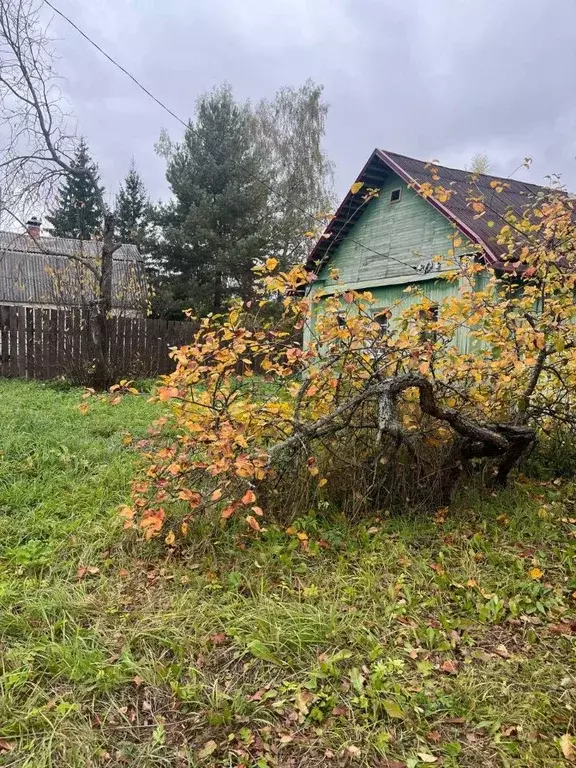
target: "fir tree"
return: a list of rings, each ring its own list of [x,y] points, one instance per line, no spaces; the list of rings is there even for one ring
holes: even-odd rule
[[[121,242],[134,244],[142,248],[146,234],[146,228],[149,218],[150,205],[145,186],[136,168],[134,160],[132,160],[129,171],[122,186],[116,198],[115,213],[117,236]]]
[[[59,189],[58,205],[47,218],[52,227],[52,234],[56,236],[83,240],[87,240],[101,233],[104,213],[102,206],[103,187],[96,186],[98,181],[97,166],[91,158],[85,140],[81,139],[77,153],[71,164],[73,168],[91,168],[94,175],[67,176],[64,182]]]
[[[172,286],[174,302],[163,311],[176,317],[186,307],[200,313],[219,312],[225,308],[230,297],[237,296],[247,299],[252,296],[254,279],[252,267],[265,256],[270,245],[270,233],[267,190],[256,178],[264,174],[264,158],[253,140],[249,107],[236,105],[229,87],[222,87],[202,97],[198,103],[196,120],[187,127],[182,143],[166,149],[168,164],[167,175],[174,197],[174,201],[160,209],[158,222],[162,232],[162,240],[159,250],[165,272],[169,277],[163,282]]]

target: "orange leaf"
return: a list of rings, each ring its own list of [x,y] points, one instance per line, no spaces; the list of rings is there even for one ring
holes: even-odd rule
[[[458,663],[453,660],[447,660],[443,662],[440,668],[443,673],[448,674],[457,674],[458,670]]]
[[[127,505],[123,505],[120,509],[118,515],[129,520],[133,519],[135,515],[135,510]]]
[[[226,520],[230,518],[237,508],[237,506],[233,504],[222,510],[221,517],[222,519]]]
[[[542,579],[543,575],[544,575],[542,570],[538,567],[534,567],[528,571],[528,575],[534,580],[538,580]]]
[[[161,401],[166,401],[170,399],[178,396],[178,389],[175,387],[162,387],[159,391],[158,396]]]
[[[256,500],[256,496],[254,492],[252,490],[248,490],[244,495],[242,498],[242,504],[247,505],[253,504]]]
[[[263,516],[264,513],[262,509],[258,506],[254,506],[253,505],[252,510],[257,516]]]
[[[197,492],[187,489],[185,489],[179,492],[178,497],[180,499],[188,502],[191,507],[195,507],[199,506],[202,500],[201,495]]]
[[[217,489],[212,493],[211,498],[212,501],[217,501],[221,498],[223,494],[222,489]]]
[[[258,522],[252,515],[246,517],[246,521],[251,528],[255,531],[259,531],[262,529],[261,528]]]

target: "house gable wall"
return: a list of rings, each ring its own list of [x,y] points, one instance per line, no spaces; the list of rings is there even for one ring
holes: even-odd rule
[[[455,238],[460,237],[461,245],[455,249],[456,255],[471,251],[470,242],[456,231],[450,222],[395,174],[390,173],[380,190],[379,197],[371,201],[351,232],[335,250],[318,275],[317,288],[343,286],[361,289],[391,284],[408,283],[425,276],[414,269],[431,261],[435,256],[444,255],[447,261]],[[340,277],[338,284],[330,279],[329,272],[332,267],[338,269]],[[401,189],[401,199],[397,202],[390,202],[391,191]],[[379,253],[374,253],[361,246],[363,245]]]

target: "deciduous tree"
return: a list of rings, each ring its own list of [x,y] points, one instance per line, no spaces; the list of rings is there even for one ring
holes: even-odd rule
[[[173,402],[173,419],[159,433],[157,446],[149,451],[146,477],[134,485],[134,506],[123,509],[127,527],[137,526],[148,538],[167,533],[169,544],[186,537],[191,518],[216,512],[223,520],[240,515],[252,529],[259,531],[266,511],[295,515],[320,500],[342,511],[389,509],[391,504],[431,507],[447,504],[463,475],[480,463],[484,480],[502,486],[539,436],[557,428],[576,429],[576,236],[573,201],[560,190],[551,189],[527,204],[522,214],[507,213],[497,238],[506,253],[497,274],[474,257],[466,257],[444,276],[459,288],[441,302],[436,313],[430,313],[431,301],[414,285],[390,311],[395,315],[388,332],[383,333],[370,293],[343,290],[333,295],[305,295],[306,286],[315,278],[300,267],[279,273],[276,258],[262,265],[265,299],[278,303],[278,296],[292,328],[309,326],[309,341],[304,349],[272,326],[252,330],[250,309],[238,301],[223,321],[204,318],[192,344],[174,353],[178,366],[159,393],[159,399]],[[479,215],[488,215],[496,197],[505,192],[505,182],[495,182],[489,201],[472,198],[466,203]],[[471,352],[460,343],[463,328],[469,336]],[[253,362],[257,361],[263,379],[252,374]],[[446,194],[441,186],[421,194]]]

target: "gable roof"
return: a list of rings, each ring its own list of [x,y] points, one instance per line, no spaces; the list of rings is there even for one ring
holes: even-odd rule
[[[96,295],[93,275],[80,263],[74,260],[74,256],[87,260],[95,260],[100,257],[102,244],[97,241],[89,241],[52,237],[32,237],[28,233],[0,232],[0,304],[42,304],[72,307],[84,305],[94,300]],[[113,308],[143,309],[147,298],[147,288],[144,262],[136,246],[124,243],[113,255]]]
[[[497,235],[505,222],[504,215],[511,210],[520,216],[526,207],[533,203],[537,196],[549,192],[548,188],[515,180],[451,168],[382,150],[376,148],[356,180],[363,183],[363,188],[379,188],[390,174],[394,173],[417,190],[424,184],[428,183],[435,187],[440,185],[452,192],[446,202],[441,202],[432,195],[425,199],[464,234],[468,239],[480,245],[489,264],[495,267],[504,267],[502,259],[507,249],[497,243]],[[316,272],[326,259],[348,235],[367,207],[362,201],[362,193],[353,194],[350,190],[309,256],[306,265],[307,270]],[[488,211],[480,217],[468,204],[469,198],[482,196]],[[489,183],[499,181],[506,185],[498,195]]]

